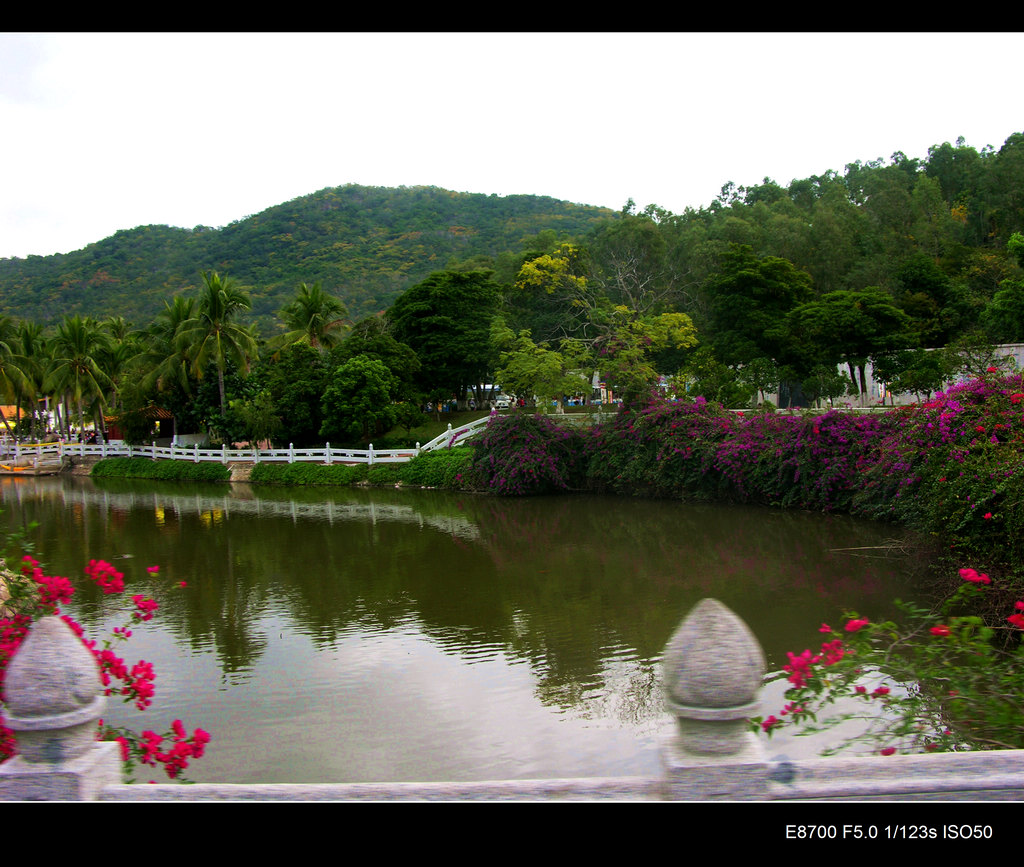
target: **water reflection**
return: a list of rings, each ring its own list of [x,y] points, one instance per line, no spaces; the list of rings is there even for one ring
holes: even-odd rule
[[[885,614],[892,598],[907,595],[908,562],[895,556],[872,559],[835,553],[836,548],[874,548],[895,530],[842,517],[584,496],[509,500],[428,491],[271,489],[42,478],[0,481],[7,523],[39,522],[37,545],[52,570],[76,577],[89,557],[126,557],[130,593],[161,590],[161,615],[133,638],[131,652],[156,663],[159,676],[153,728],[180,716],[214,732],[217,748],[197,768],[196,779],[236,781],[322,781],[467,779],[655,772],[654,737],[666,724],[656,683],[659,653],[682,616],[705,595],[718,597],[750,624],[773,664],[817,639],[816,626],[852,606],[873,617]],[[113,601],[87,589],[78,599],[78,613],[92,632],[119,622]],[[156,579],[144,571],[151,563],[162,567]]]

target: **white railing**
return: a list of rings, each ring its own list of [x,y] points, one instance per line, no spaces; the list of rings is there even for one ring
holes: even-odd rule
[[[452,447],[456,442],[460,445],[468,439],[481,433],[496,415],[494,410],[490,415],[455,429],[449,423],[446,431],[420,448],[420,451],[430,451]]]
[[[366,464],[407,462],[422,452],[459,445],[482,431],[490,421],[489,416],[455,429],[449,424],[446,431],[425,445],[392,449],[374,449],[372,442],[367,449],[332,448],[328,442],[324,447],[308,448],[296,448],[291,444],[283,449],[230,449],[225,445],[219,448],[157,446],[155,442],[149,445],[130,445],[120,442],[95,444],[75,443],[0,444],[0,458],[15,461],[26,459],[77,457],[128,457],[198,462],[219,462],[226,465],[232,462],[310,462],[331,465],[335,463],[348,464]]]

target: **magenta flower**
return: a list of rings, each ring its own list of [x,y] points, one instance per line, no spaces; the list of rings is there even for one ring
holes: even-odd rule
[[[869,620],[865,618],[863,619],[855,619],[851,620],[846,624],[845,629],[848,632],[854,632],[858,631],[869,624]]]

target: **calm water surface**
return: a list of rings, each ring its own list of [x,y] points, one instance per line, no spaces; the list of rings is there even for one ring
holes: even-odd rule
[[[60,477],[0,480],[5,525],[40,524],[33,537],[47,567],[80,585],[74,612],[94,636],[123,621],[124,604],[83,586],[81,567],[91,558],[110,559],[126,572],[127,593],[153,593],[162,604],[156,619],[139,627],[124,650],[128,663],[145,658],[156,666],[156,701],[145,714],[118,704],[107,709],[111,721],[164,732],[176,717],[213,735],[207,756],[189,771],[196,782],[338,782],[468,780],[658,773],[657,737],[672,725],[663,712],[657,667],[661,650],[685,613],[706,595],[720,599],[751,625],[774,668],[785,662],[785,651],[816,645],[818,626],[852,607],[872,618],[886,614],[893,598],[912,595],[913,557],[877,548],[910,538],[893,526],[805,513],[582,496],[506,500],[433,491],[268,489],[245,486],[198,486]],[[155,563],[162,569],[155,579],[144,568]]]

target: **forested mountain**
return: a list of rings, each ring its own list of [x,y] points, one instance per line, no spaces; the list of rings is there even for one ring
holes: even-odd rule
[[[213,269],[228,274],[251,294],[253,318],[266,322],[292,298],[299,283],[319,283],[344,301],[353,319],[384,310],[404,289],[452,262],[482,257],[494,260],[507,251],[519,251],[525,238],[553,229],[559,236],[583,235],[594,224],[613,215],[611,210],[528,195],[500,196],[451,192],[434,187],[382,188],[349,185],[324,190],[287,202],[219,229],[198,226],[190,230],[165,226],[143,226],[124,231],[72,253],[0,260],[0,312],[46,324],[74,314],[102,317],[118,314],[135,323],[148,323],[163,307],[163,302],[178,293],[195,294],[201,285],[200,272]]]

